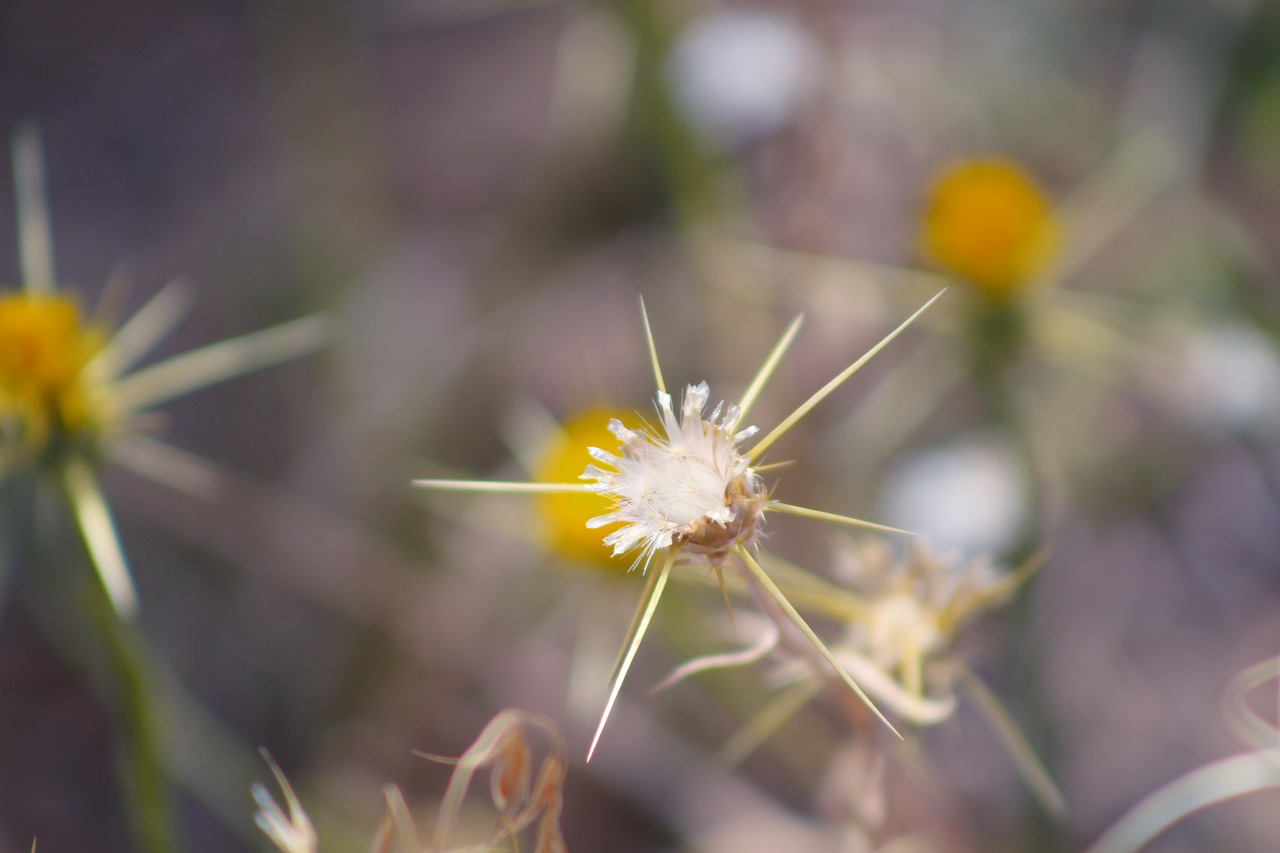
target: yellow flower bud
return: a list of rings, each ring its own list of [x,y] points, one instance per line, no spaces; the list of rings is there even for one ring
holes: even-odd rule
[[[15,293],[0,297],[0,421],[5,422],[7,435],[18,435],[29,450],[40,452],[55,429],[68,434],[73,434],[94,426],[94,412],[84,368],[103,345],[104,339],[98,328],[82,322],[78,304],[68,296]]]
[[[921,243],[924,254],[936,265],[973,285],[991,299],[1004,299],[1016,294],[1045,270],[1059,243],[1059,229],[1048,200],[1034,180],[1019,166],[1003,159],[977,159],[960,162],[943,171],[934,183],[923,216]]]

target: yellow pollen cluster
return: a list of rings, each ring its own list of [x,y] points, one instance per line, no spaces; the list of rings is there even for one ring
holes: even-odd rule
[[[75,434],[93,426],[95,405],[85,375],[85,367],[103,345],[104,337],[96,327],[83,323],[78,304],[70,297],[59,295],[35,295],[18,293],[0,296],[0,424],[5,442],[17,440],[28,450],[41,453],[54,436]]]
[[[1016,164],[1000,159],[979,159],[962,162],[944,171],[934,183],[923,218],[922,248],[925,254],[940,267],[960,277],[991,298],[1002,299],[1011,296],[1044,271],[1058,244],[1059,230],[1048,200],[1032,178]]]
[[[603,544],[601,532],[585,526],[590,519],[608,513],[613,503],[608,496],[592,493],[550,493],[538,496],[537,507],[546,546],[555,554],[591,565],[612,568],[624,573],[630,565],[629,560],[613,557],[612,548]],[[610,420],[615,418],[632,426],[636,418],[633,414],[602,408],[594,408],[582,412],[564,424],[561,432],[546,450],[533,474],[533,481],[551,483],[575,482],[591,459],[586,448],[613,446],[617,441],[607,428]]]

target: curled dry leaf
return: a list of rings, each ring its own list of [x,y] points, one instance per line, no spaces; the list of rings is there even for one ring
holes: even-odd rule
[[[425,758],[454,766],[437,818],[434,848],[423,848],[409,809],[400,790],[392,784],[383,788],[385,811],[372,844],[371,853],[479,853],[497,850],[520,851],[519,836],[533,826],[534,853],[568,853],[560,826],[566,769],[564,740],[556,724],[546,716],[517,709],[507,709],[496,714],[469,749],[458,759],[420,753]],[[284,775],[264,751],[265,757],[283,792],[288,814],[274,801],[263,785],[255,783],[252,790],[259,807],[256,823],[282,853],[316,853],[316,837],[310,821]],[[490,834],[480,843],[454,844],[453,834],[475,773],[487,768],[490,772],[490,797],[498,814]],[[529,735],[540,730],[546,743],[541,762],[535,762],[536,752]]]
[[[505,709],[492,719],[469,749],[458,759],[441,805],[436,833],[437,850],[450,850],[451,838],[472,780],[477,772],[488,767],[490,771],[490,795],[499,816],[483,848],[487,849],[514,838],[527,828],[536,824],[536,853],[565,853],[567,849],[559,825],[563,804],[563,786],[566,770],[564,740],[556,724],[543,715],[517,709]],[[535,730],[542,732],[547,742],[547,750],[534,775],[534,751],[528,735]],[[449,760],[427,755],[431,760]]]

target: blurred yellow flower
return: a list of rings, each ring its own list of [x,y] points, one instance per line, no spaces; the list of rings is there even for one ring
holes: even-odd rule
[[[306,317],[257,332],[221,341],[141,367],[137,366],[183,314],[190,294],[179,281],[164,287],[118,328],[109,330],[83,317],[78,299],[57,288],[39,132],[29,124],[15,133],[13,147],[22,290],[0,295],[0,479],[25,466],[60,481],[93,565],[116,612],[128,618],[136,611],[136,592],[98,475],[105,462],[119,462],[146,476],[189,487],[198,479],[206,483],[209,472],[187,455],[152,437],[148,416],[158,404],[200,388],[318,350],[327,337],[327,321],[321,316]]]
[[[1026,171],[1008,160],[992,158],[963,161],[944,170],[933,184],[923,217],[921,243],[925,255],[937,266],[967,281],[991,299],[1007,299],[1043,272],[1059,244],[1059,227],[1045,194]]]
[[[0,296],[0,429],[6,454],[17,446],[38,456],[62,435],[72,439],[98,425],[103,415],[87,375],[86,367],[103,346],[105,338],[99,327],[83,322],[77,301],[63,294],[12,293]]]
[[[546,547],[555,554],[591,565],[626,571],[631,563],[614,557],[612,548],[603,544],[600,531],[587,528],[587,521],[608,512],[613,502],[608,496],[587,492],[556,492],[539,495],[536,503]],[[584,411],[567,421],[541,457],[532,478],[535,482],[560,483],[575,481],[590,462],[589,447],[607,447],[616,441],[608,427],[612,418],[637,427],[634,414],[598,406]]]

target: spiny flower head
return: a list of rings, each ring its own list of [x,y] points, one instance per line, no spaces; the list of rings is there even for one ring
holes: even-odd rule
[[[766,511],[777,511],[809,518],[899,533],[903,531],[844,516],[787,504],[769,497],[753,464],[781,437],[915,320],[940,293],[810,397],[751,447],[741,452],[738,445],[755,435],[754,427],[738,428],[797,334],[802,318],[795,319],[774,347],[737,405],[718,404],[708,417],[703,417],[710,391],[705,383],[687,387],[678,418],[664,381],[647,315],[640,303],[656,389],[661,428],[632,429],[615,419],[609,428],[619,445],[617,455],[593,446],[588,451],[595,462],[578,478],[589,483],[503,482],[433,479],[415,480],[417,486],[436,490],[539,495],[585,493],[612,497],[613,509],[586,522],[591,530],[617,523],[623,525],[602,538],[619,555],[638,549],[636,563],[648,577],[614,671],[605,708],[588,753],[589,761],[675,566],[693,562],[710,563],[723,583],[722,566],[738,573],[772,617],[789,622],[811,643],[815,656],[830,666],[888,727],[893,728],[778,587],[754,555],[759,525]]]
[[[75,437],[100,425],[105,418],[102,396],[96,392],[88,365],[103,348],[105,336],[97,326],[83,322],[78,303],[69,296],[58,294],[11,293],[0,296],[0,430],[6,455],[20,448],[38,456],[59,436]]]
[[[1059,228],[1046,195],[1026,171],[1011,161],[995,158],[965,160],[942,171],[931,188],[922,223],[921,245],[926,256],[938,266],[964,280],[991,299],[1007,299],[1032,282],[1045,269],[1058,244]]]
[[[718,403],[708,419],[703,416],[710,392],[706,382],[687,387],[678,419],[673,410],[671,396],[663,391],[656,396],[664,435],[647,428],[632,431],[615,418],[608,426],[619,443],[619,456],[593,446],[589,451],[593,459],[612,470],[589,464],[580,479],[595,481],[592,491],[614,498],[613,511],[591,519],[586,526],[593,529],[617,523],[624,525],[606,536],[602,544],[612,547],[615,556],[639,549],[639,558],[646,566],[657,552],[676,546],[684,552],[718,564],[737,546],[752,544],[765,497],[761,481],[737,446],[758,431],[753,425],[737,431],[742,409]]]

